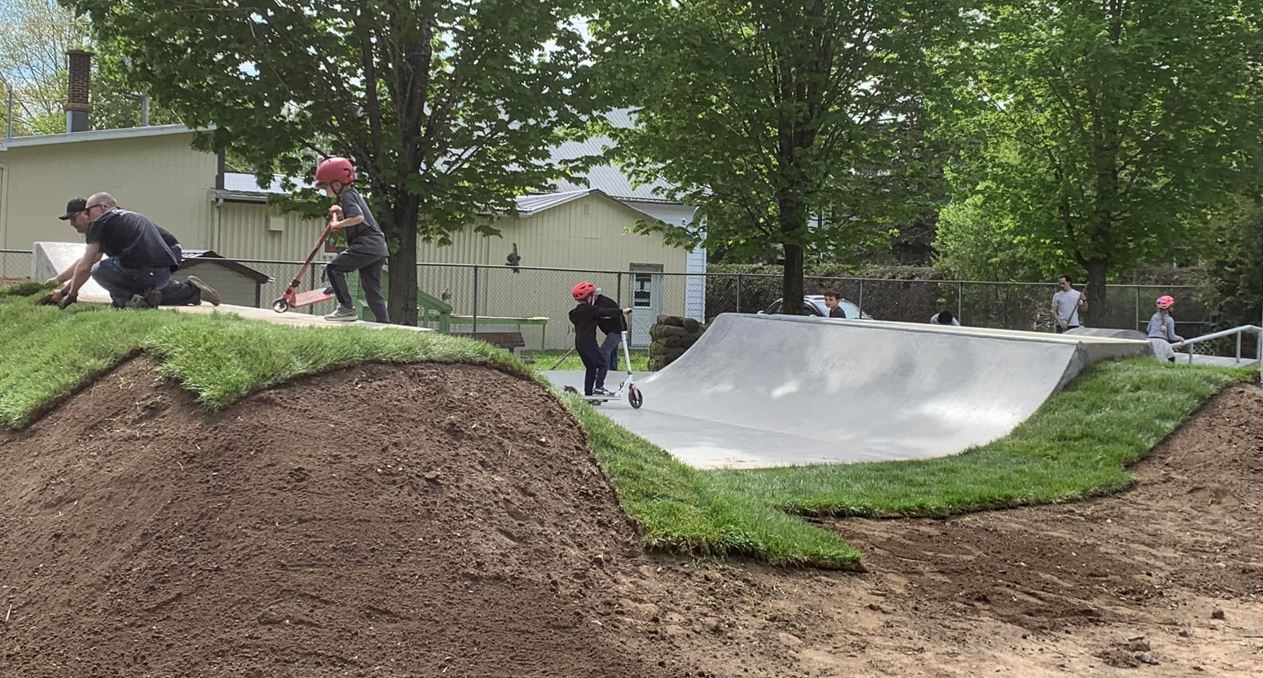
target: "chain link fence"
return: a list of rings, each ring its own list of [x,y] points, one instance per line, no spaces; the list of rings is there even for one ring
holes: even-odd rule
[[[950,311],[962,324],[989,328],[1034,331],[1053,331],[1055,326],[1051,313],[1051,300],[1058,287],[1052,283],[1011,283],[853,278],[808,277],[803,280],[805,295],[835,293],[853,302],[874,319],[907,322],[927,322],[932,315],[944,310]],[[1195,296],[1195,288],[1188,286],[1108,285],[1105,302],[1089,300],[1089,310],[1082,315],[1085,326],[1118,329],[1144,330],[1153,311],[1154,300],[1161,294],[1172,294],[1180,298],[1178,324],[1182,333],[1201,334],[1209,327],[1208,312]],[[707,274],[706,320],[725,312],[753,313],[764,310],[780,299],[782,280],[777,274]]]
[[[721,313],[755,313],[766,310],[781,298],[781,275],[742,273],[687,274],[647,270],[615,271],[424,263],[418,266],[418,289],[450,306],[452,331],[521,331],[529,349],[567,348],[573,343],[568,314],[573,305],[569,290],[579,280],[590,280],[621,305],[635,309],[628,327],[633,347],[648,346],[650,327],[658,314],[690,316],[706,323]],[[924,323],[937,312],[950,310],[964,326],[1051,332],[1055,327],[1050,310],[1055,283],[1009,283],[828,277],[807,277],[804,289],[807,294],[835,293],[852,302],[874,319]],[[1153,311],[1153,300],[1163,293],[1178,297],[1177,331],[1188,339],[1211,331],[1207,310],[1190,286],[1108,285],[1106,300],[1091,300],[1082,320],[1087,327],[1144,330]],[[301,262],[248,259],[230,261],[255,273],[248,287],[225,301],[268,308],[279,297],[301,267]],[[31,274],[33,257],[30,251],[0,250],[0,277],[26,277]],[[317,261],[302,277],[303,290],[322,286],[323,261]],[[332,311],[332,301],[295,311],[320,314]],[[193,271],[204,278],[202,266],[214,265],[216,260],[204,260]]]
[[[33,255],[32,251],[0,249],[0,278],[28,278],[33,273]]]

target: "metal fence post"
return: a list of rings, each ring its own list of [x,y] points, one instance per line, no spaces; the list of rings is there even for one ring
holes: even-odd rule
[[[316,283],[316,276],[315,272],[316,266],[314,261],[313,264],[309,269],[309,278],[310,280],[308,289],[315,289]],[[308,314],[315,314],[315,305],[313,305],[308,307]]]
[[[623,302],[622,291],[622,273],[618,273],[616,276],[616,298],[621,307]]]
[[[963,324],[962,316],[963,306],[963,282],[958,281],[957,286],[958,286],[957,309],[956,319]]]
[[[1134,306],[1135,304],[1135,329],[1139,330],[1141,325],[1140,295],[1139,286],[1134,287],[1135,297]]]
[[[479,304],[478,289],[479,267],[476,263],[473,267],[473,281],[472,290],[473,294],[472,315],[472,332],[476,333],[478,324],[478,308]]]
[[[865,313],[864,308],[864,280],[862,277],[859,281],[859,287],[858,298],[857,303],[860,309],[861,314]]]
[[[738,273],[736,276],[736,312],[741,313],[741,300],[742,274]]]

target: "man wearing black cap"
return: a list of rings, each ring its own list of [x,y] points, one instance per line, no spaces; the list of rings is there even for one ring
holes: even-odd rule
[[[182,256],[180,244],[174,236],[142,215],[120,209],[110,194],[98,193],[88,200],[77,198],[68,201],[65,213],[58,219],[70,221],[75,230],[85,235],[89,247],[82,258],[50,280],[68,284],[44,298],[47,303],[55,303],[64,308],[75,301],[77,293],[89,274],[110,293],[115,307],[141,307],[197,305],[204,300],[216,306],[221,302],[219,293],[195,276],[189,276],[187,282],[170,281],[170,273],[179,269]],[[100,262],[101,254],[109,255],[110,259]],[[95,212],[99,205],[103,212]]]

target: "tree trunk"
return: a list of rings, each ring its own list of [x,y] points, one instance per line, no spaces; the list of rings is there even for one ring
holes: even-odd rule
[[[782,313],[789,315],[804,315],[804,249],[796,237],[805,226],[806,210],[802,200],[791,194],[783,194],[778,200],[778,220],[781,233],[785,236],[782,242],[784,258],[782,292]]]
[[[387,223],[382,223],[392,252],[388,264],[388,310],[392,324],[416,326],[418,322],[418,311],[416,302],[417,280],[417,217],[418,207],[415,198],[405,198],[404,202],[398,204],[387,213]]]
[[[1086,267],[1088,274],[1086,292],[1089,306],[1087,314],[1091,315],[1095,311],[1095,317],[1099,321],[1092,323],[1096,326],[1100,326],[1100,320],[1105,320],[1106,284],[1106,278],[1108,263],[1107,259],[1091,259],[1086,262]],[[1086,322],[1081,316],[1080,321]]]
[[[804,249],[798,244],[784,244],[784,265],[782,291],[783,302],[782,313],[792,315],[802,315],[804,310]]]

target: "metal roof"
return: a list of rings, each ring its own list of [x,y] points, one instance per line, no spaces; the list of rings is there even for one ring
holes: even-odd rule
[[[272,280],[270,276],[233,260],[227,259],[212,250],[186,250],[182,249],[181,253],[183,261],[181,268],[186,268],[202,264],[215,264],[237,272],[260,283],[266,283]]]
[[[635,187],[630,178],[613,164],[602,164],[591,167],[583,177],[574,181],[558,181],[555,187],[556,192],[550,195],[596,190],[617,200],[653,201],[678,204],[678,202],[665,197],[663,191],[672,187],[669,183],[659,180]],[[6,140],[0,139],[0,149],[39,146],[57,144],[138,138],[191,133],[195,131],[211,131],[213,127],[202,130],[193,130],[181,124],[92,131],[21,137]],[[283,192],[280,175],[276,176],[268,187],[260,189],[253,175],[244,173],[224,173],[225,186],[217,195],[224,198],[250,201],[252,197]],[[564,142],[550,149],[550,161],[554,164],[587,156],[602,156],[615,144],[610,138],[602,135],[579,141]],[[629,109],[619,109],[605,113],[607,120],[619,127],[629,127],[634,123]],[[310,187],[310,180],[299,180],[300,185]]]
[[[530,217],[552,208],[592,195],[597,195],[608,200],[612,200],[625,208],[637,213],[650,220],[661,221],[659,217],[636,206],[620,200],[598,189],[581,189],[553,193],[528,195],[515,198],[519,216]]]
[[[9,139],[0,139],[0,149],[30,147],[58,144],[138,138],[190,133],[194,131],[181,124],[173,124],[117,129],[95,130],[47,135],[26,136]]]

